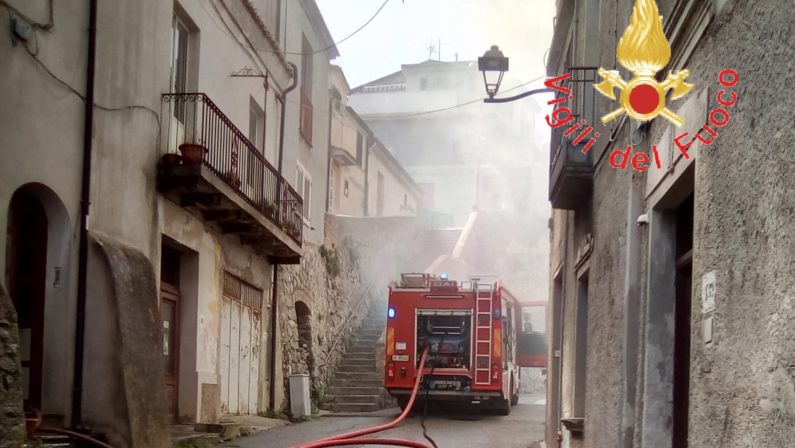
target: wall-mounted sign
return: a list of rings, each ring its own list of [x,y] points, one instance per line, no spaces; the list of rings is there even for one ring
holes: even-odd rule
[[[714,311],[716,294],[716,271],[712,271],[702,275],[702,313],[708,313]]]

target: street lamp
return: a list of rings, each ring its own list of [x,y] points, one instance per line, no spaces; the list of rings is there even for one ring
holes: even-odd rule
[[[536,89],[525,92],[511,97],[499,98],[494,98],[498,92],[504,73],[508,71],[509,63],[509,59],[500,51],[498,46],[492,45],[490,49],[485,52],[484,56],[478,58],[478,68],[483,74],[484,83],[488,97],[484,99],[484,103],[502,103],[511,102],[529,96],[540,93],[550,93],[554,91],[548,88]]]
[[[509,69],[509,59],[503,55],[498,46],[492,45],[490,49],[485,52],[484,56],[478,58],[478,68],[483,74],[484,84],[488,95],[491,100],[498,92],[504,73]]]

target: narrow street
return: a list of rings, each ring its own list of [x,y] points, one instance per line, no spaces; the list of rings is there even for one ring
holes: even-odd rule
[[[466,447],[471,448],[520,448],[537,447],[535,443],[543,438],[544,418],[545,407],[543,394],[522,394],[518,405],[513,408],[510,416],[501,416],[472,413],[455,412],[450,408],[441,408],[429,413],[426,423],[428,433],[437,443],[440,448]],[[325,416],[311,421],[265,431],[227,443],[222,446],[230,448],[282,448],[336,434],[387,422],[394,418],[399,412],[396,407],[377,412],[355,416]],[[424,441],[420,421],[421,414],[410,417],[399,427],[380,434],[385,437],[411,439]]]

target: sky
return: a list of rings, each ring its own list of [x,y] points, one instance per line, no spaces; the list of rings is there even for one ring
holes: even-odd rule
[[[446,61],[461,60],[474,60],[495,43],[510,59],[510,76],[518,82],[525,82],[545,74],[543,61],[551,39],[556,0],[388,0],[383,9],[370,24],[338,46],[340,56],[332,62],[341,66],[352,88],[399,70],[401,64],[419,63],[430,58]],[[316,0],[335,42],[349,35],[373,16],[385,0]],[[505,83],[504,89],[513,87]],[[433,54],[428,50],[434,45]]]

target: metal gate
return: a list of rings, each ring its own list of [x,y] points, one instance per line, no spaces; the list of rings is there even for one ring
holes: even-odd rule
[[[221,409],[224,414],[256,414],[258,410],[259,360],[261,337],[261,313],[263,302],[263,292],[239,279],[228,272],[224,272],[221,318],[220,354],[221,398]]]

